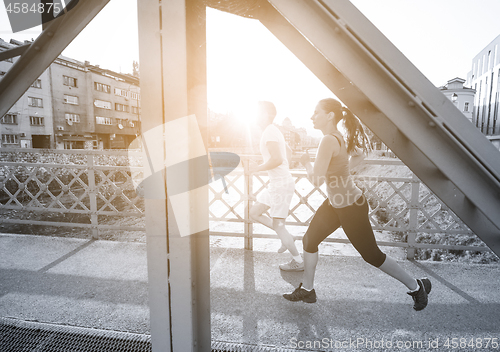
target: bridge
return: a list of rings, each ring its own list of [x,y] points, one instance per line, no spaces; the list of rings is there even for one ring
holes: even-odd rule
[[[202,136],[206,135],[206,99],[205,6],[210,6],[258,19],[275,35],[399,157],[493,252],[500,253],[500,154],[488,140],[472,126],[456,107],[413,66],[351,3],[345,0],[300,0],[238,1],[230,2],[191,0],[173,0],[167,2],[139,1],[139,34],[143,115],[151,117],[143,122],[142,127],[145,132],[188,116],[195,116]],[[187,192],[185,206],[188,216],[177,224],[167,201],[159,199],[146,199],[146,217],[152,345],[156,351],[205,351],[210,349],[210,305],[209,238],[207,230],[185,237],[179,236],[179,227],[208,227],[208,192],[202,188]],[[73,1],[69,12],[45,24],[42,33],[32,44],[1,53],[1,59],[22,54],[0,82],[0,115],[4,114],[40,74],[109,1],[103,0]],[[188,158],[198,156],[199,150],[195,150],[195,134],[187,124],[180,132],[190,137],[183,149]],[[165,193],[168,180],[159,177],[145,189],[150,194]],[[163,162],[176,157],[172,151],[157,148],[154,157]],[[162,140],[148,141],[161,147]]]

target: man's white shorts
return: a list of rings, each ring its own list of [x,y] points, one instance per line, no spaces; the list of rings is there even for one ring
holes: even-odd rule
[[[287,218],[292,198],[294,194],[295,184],[293,178],[284,178],[286,179],[271,180],[267,188],[257,195],[257,202],[261,203],[270,207],[269,213],[272,218]]]

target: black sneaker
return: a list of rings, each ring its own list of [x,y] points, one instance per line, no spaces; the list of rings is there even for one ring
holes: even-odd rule
[[[412,296],[413,300],[414,300],[414,304],[413,308],[417,311],[423,310],[427,305],[428,303],[428,295],[431,291],[431,286],[432,286],[430,281],[427,277],[422,279],[417,279],[417,282],[419,286],[419,290],[414,292],[407,292],[408,295]]]
[[[314,289],[313,288],[310,292],[302,288],[302,283],[300,283],[299,287],[289,294],[283,294],[284,298],[290,301],[303,301],[307,303],[312,303],[316,302],[316,294]]]

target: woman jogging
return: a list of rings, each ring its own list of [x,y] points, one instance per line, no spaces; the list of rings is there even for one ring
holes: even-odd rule
[[[428,299],[427,295],[431,290],[431,284],[428,278],[418,279],[413,278],[400,267],[395,260],[385,255],[377,246],[368,215],[369,207],[366,199],[362,192],[355,184],[350,175],[350,169],[358,164],[364,157],[364,153],[367,148],[367,139],[360,121],[347,108],[343,107],[339,101],[330,98],[319,101],[311,118],[315,129],[321,130],[324,135],[319,145],[315,162],[313,167],[307,153],[301,157],[301,163],[305,166],[309,181],[317,187],[326,182],[328,198],[318,209],[303,237],[304,280],[294,292],[282,295],[288,300],[312,303],[316,301],[316,294],[314,288],[314,281],[315,271],[318,260],[318,245],[328,236],[341,226],[352,244],[361,255],[365,261],[403,283],[409,290],[408,294],[414,299],[414,310],[423,310],[427,305]],[[336,127],[341,120],[345,128],[345,139]]]

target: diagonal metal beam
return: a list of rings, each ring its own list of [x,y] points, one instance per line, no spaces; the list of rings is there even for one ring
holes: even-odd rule
[[[363,121],[376,135],[380,137],[431,190],[442,200],[496,253],[500,254],[500,221],[496,215],[500,210],[500,187],[497,179],[500,166],[500,154],[435,87],[396,49],[358,12],[348,1],[328,1],[335,12],[322,1],[294,1],[270,0],[274,7],[263,4],[258,15],[261,22],[279,39]],[[363,30],[363,35],[368,37],[376,31],[377,50],[367,46],[368,38],[362,41],[353,28]],[[352,17],[340,18],[339,9],[343,10]]]
[[[58,56],[100,11],[110,0],[86,0],[79,2],[72,10],[50,22],[38,37],[24,52],[21,56],[14,64],[0,82],[0,116],[4,116],[29,87]]]
[[[29,48],[30,44],[26,44],[6,50],[0,52],[0,61],[3,61],[8,59],[11,58],[22,55],[25,51]]]

